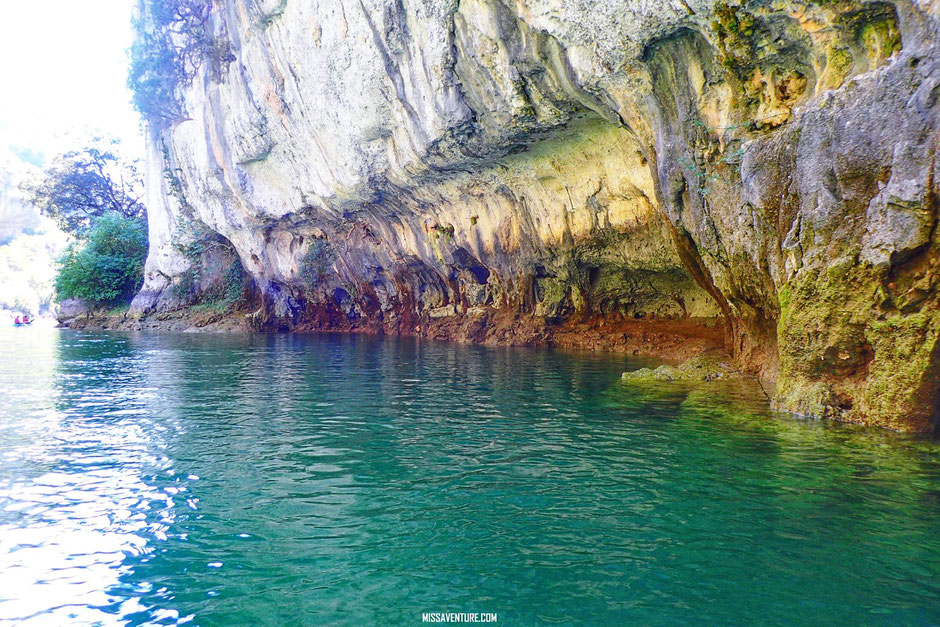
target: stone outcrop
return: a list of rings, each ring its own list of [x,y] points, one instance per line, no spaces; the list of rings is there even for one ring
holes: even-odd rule
[[[666,344],[723,341],[738,366],[776,384],[775,404],[784,410],[908,430],[934,429],[940,404],[940,238],[937,234],[940,124],[940,2],[933,0],[860,1],[560,0],[218,0],[213,4],[208,28],[233,52],[220,67],[200,71],[191,85],[177,86],[184,116],[151,133],[148,174],[151,251],[144,288],[133,304],[137,313],[172,309],[236,266],[249,277],[260,309],[250,318],[257,329],[356,329],[509,342],[577,343],[571,335],[605,337],[622,346]]]
[[[731,364],[713,356],[704,354],[688,360],[677,367],[665,364],[659,366],[654,369],[646,367],[623,373],[622,380],[629,383],[650,384],[660,384],[666,382],[680,382],[703,383],[720,380],[740,378],[740,373],[732,368]]]

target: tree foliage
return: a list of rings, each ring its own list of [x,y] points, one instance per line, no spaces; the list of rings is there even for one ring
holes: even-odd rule
[[[146,218],[146,209],[141,201],[144,191],[143,182],[135,163],[122,161],[111,149],[116,143],[105,144],[100,141],[79,151],[68,152],[55,158],[39,179],[23,186],[29,202],[57,221],[63,230],[73,234],[81,234],[89,229],[95,219],[109,213],[118,214],[127,218]]]
[[[60,270],[55,282],[56,293],[59,299],[77,298],[98,304],[128,302],[141,287],[144,264],[148,249],[146,222],[138,217],[128,217],[114,212],[97,218],[85,237],[70,244],[60,261]]]
[[[213,78],[218,80],[224,67],[234,59],[228,40],[213,36],[210,22],[211,0],[141,0],[141,17],[135,21],[136,39],[130,50],[130,62],[128,85],[133,93],[133,105],[154,128],[163,128],[184,115],[179,91],[190,84],[203,64],[207,63]]]

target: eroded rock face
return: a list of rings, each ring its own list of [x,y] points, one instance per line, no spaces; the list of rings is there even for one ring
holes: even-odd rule
[[[781,409],[910,430],[928,430],[935,424],[940,390],[940,244],[937,233],[940,126],[940,3],[935,0],[786,2],[486,0],[224,0],[213,5],[212,30],[231,44],[235,59],[220,72],[204,72],[182,92],[187,117],[152,136],[149,170],[151,245],[146,284],[134,304],[138,311],[179,305],[179,283],[207,256],[186,254],[194,242],[213,241],[232,252],[253,280],[262,305],[253,320],[260,328],[357,328],[507,341],[507,332],[544,341],[548,331],[591,320],[619,330],[644,321],[686,337],[720,326],[738,364],[777,384],[776,402]]]

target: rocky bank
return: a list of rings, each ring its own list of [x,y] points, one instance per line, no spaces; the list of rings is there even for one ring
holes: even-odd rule
[[[172,90],[181,110],[172,120],[151,124],[148,171],[151,250],[143,289],[132,305],[131,318],[145,319],[239,290],[252,303],[247,323],[259,330],[318,329],[402,333],[506,343],[553,343],[676,355],[724,345],[738,367],[775,384],[774,405],[783,410],[912,431],[932,430],[940,412],[940,238],[937,227],[940,180],[940,0],[863,1],[561,0],[215,0],[205,25],[219,54]],[[141,38],[159,29],[149,2],[141,2]]]

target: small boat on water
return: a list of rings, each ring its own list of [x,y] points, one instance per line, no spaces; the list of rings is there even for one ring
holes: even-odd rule
[[[28,316],[16,316],[12,323],[14,327],[22,327],[31,325],[34,321],[34,319]]]

